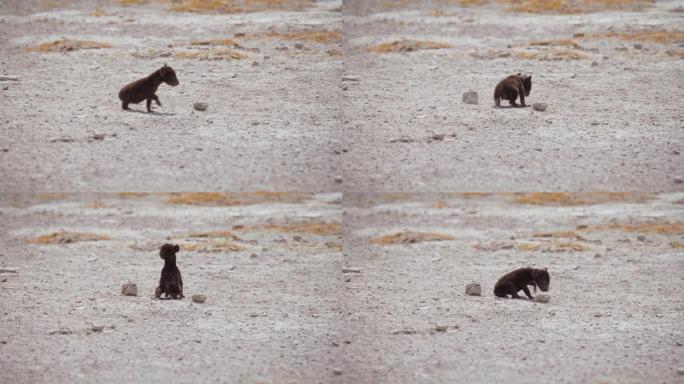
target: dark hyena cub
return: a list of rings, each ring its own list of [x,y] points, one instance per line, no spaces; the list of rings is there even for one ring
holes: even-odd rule
[[[151,101],[154,100],[158,106],[161,106],[159,99],[155,94],[160,83],[166,83],[172,86],[177,86],[179,82],[173,69],[165,64],[163,67],[146,77],[128,84],[121,89],[119,93],[119,97],[122,102],[122,108],[127,111],[129,103],[137,104],[146,99],[147,112],[151,112]]]
[[[173,299],[184,298],[183,291],[183,284],[180,271],[176,264],[176,254],[180,249],[178,245],[164,244],[160,250],[160,257],[165,260],[164,266],[161,272],[161,276],[159,284],[155,291],[155,297],[159,299],[162,293],[167,297],[170,295]]]
[[[528,267],[518,269],[508,273],[499,279],[495,286],[494,293],[497,297],[505,297],[510,294],[514,298],[520,298],[517,293],[522,289],[530,300],[534,299],[527,286],[533,286],[535,293],[537,285],[544,293],[549,289],[550,277],[546,268],[542,269],[536,269]]]
[[[499,107],[501,99],[508,100],[511,105],[518,108],[518,104],[515,102],[519,95],[522,107],[526,107],[525,100],[525,96],[529,96],[532,85],[532,76],[524,76],[519,73],[518,74],[509,76],[499,82],[494,91],[494,98],[496,106]]]

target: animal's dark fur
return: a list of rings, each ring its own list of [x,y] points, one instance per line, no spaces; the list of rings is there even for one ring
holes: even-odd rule
[[[173,299],[183,298],[183,285],[180,271],[176,265],[176,254],[180,249],[178,245],[164,244],[160,250],[160,256],[165,262],[164,266],[161,272],[161,276],[159,284],[155,291],[155,297],[159,299],[162,293],[167,297],[170,295]]]
[[[511,105],[518,108],[516,101],[519,95],[522,108],[526,106],[525,101],[525,96],[529,96],[532,85],[532,76],[524,76],[519,73],[518,74],[509,76],[499,82],[494,91],[494,98],[496,106],[499,107],[501,99],[508,100]]]
[[[119,93],[119,97],[122,102],[122,108],[127,111],[129,103],[136,104],[146,100],[147,111],[151,113],[151,101],[154,100],[161,107],[159,99],[155,94],[159,85],[163,82],[176,87],[179,83],[174,70],[165,64],[163,67],[146,77],[133,82],[123,87]]]
[[[522,290],[531,301],[533,297],[530,293],[528,286],[533,286],[536,292],[537,285],[544,293],[549,289],[550,277],[546,268],[542,269],[536,269],[528,267],[526,268],[521,268],[508,273],[499,279],[494,288],[494,294],[498,297],[505,297],[510,294],[514,298],[519,298],[517,293]]]

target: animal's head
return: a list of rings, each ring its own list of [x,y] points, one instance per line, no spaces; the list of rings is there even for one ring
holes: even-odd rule
[[[165,260],[166,262],[170,262],[175,263],[176,259],[176,258],[175,254],[180,251],[180,247],[178,245],[174,245],[170,244],[167,243],[162,246],[159,253],[161,258]]]
[[[525,96],[529,96],[532,86],[532,76],[530,75],[526,75],[528,76],[522,76],[523,83],[525,91]]]
[[[548,291],[550,282],[550,277],[548,272],[546,268],[542,269],[532,269],[532,276],[535,282],[540,289],[544,292]]]
[[[177,86],[179,83],[178,79],[177,79],[175,71],[170,67],[165,64],[164,65],[159,71],[159,73],[163,81],[168,84],[172,86]]]

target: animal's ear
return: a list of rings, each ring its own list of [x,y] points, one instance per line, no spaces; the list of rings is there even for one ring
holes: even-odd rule
[[[163,78],[166,74],[166,70],[167,72],[166,68],[167,68],[165,64],[160,70],[160,74]]]
[[[544,271],[547,271],[547,268],[545,266]]]
[[[180,250],[180,249],[179,245],[175,245],[173,249],[174,249],[174,252],[179,252]]]

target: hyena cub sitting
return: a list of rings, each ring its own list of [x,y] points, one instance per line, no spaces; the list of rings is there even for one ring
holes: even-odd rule
[[[532,85],[532,76],[524,76],[519,73],[518,74],[509,76],[499,82],[494,91],[494,98],[496,106],[499,107],[501,99],[508,100],[511,106],[518,107],[516,100],[520,96],[521,106],[526,107],[525,100],[525,96],[529,96]]]
[[[498,280],[495,286],[494,293],[497,297],[505,297],[510,294],[514,298],[520,298],[517,293],[522,290],[530,300],[534,299],[527,286],[533,286],[536,294],[537,285],[544,293],[549,289],[550,277],[546,268],[542,269],[536,269],[528,267],[518,269],[506,274]]]
[[[132,103],[136,104],[146,100],[147,112],[152,112],[151,107],[151,101],[154,100],[158,106],[161,106],[159,99],[155,94],[158,88],[161,83],[166,83],[172,86],[177,86],[179,82],[173,69],[165,64],[163,67],[146,77],[128,84],[121,89],[119,93],[119,97],[122,102],[122,107],[125,111],[129,109],[128,104]]]
[[[155,291],[155,297],[160,299],[162,292],[167,297],[171,296],[172,299],[184,298],[183,291],[183,285],[180,271],[176,264],[176,254],[180,249],[178,245],[164,244],[160,250],[160,256],[164,261],[164,266],[161,272],[161,276],[159,284]]]

